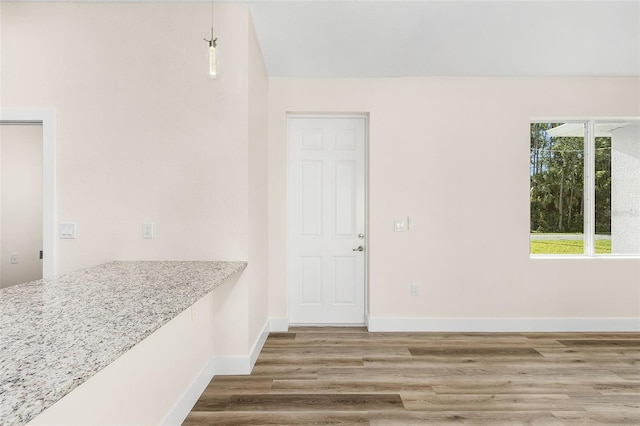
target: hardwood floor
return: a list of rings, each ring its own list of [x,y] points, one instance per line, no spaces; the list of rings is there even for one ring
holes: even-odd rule
[[[287,333],[271,333],[250,376],[218,376],[213,379],[183,424],[187,426],[206,425],[405,425],[431,425],[448,424],[499,425],[535,424],[546,425],[629,424],[640,425],[640,333],[497,333],[493,334],[429,333],[369,333],[363,328],[293,328]]]

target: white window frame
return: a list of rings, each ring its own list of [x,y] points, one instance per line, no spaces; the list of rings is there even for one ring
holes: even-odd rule
[[[584,187],[583,202],[584,204],[583,209],[584,213],[583,218],[583,254],[570,255],[556,254],[534,254],[530,253],[530,258],[535,259],[582,259],[586,258],[591,259],[601,259],[624,258],[636,259],[640,258],[640,254],[595,254],[595,126],[597,122],[608,121],[640,121],[640,117],[602,117],[572,118],[566,119],[555,117],[547,117],[545,118],[534,118],[529,121],[529,125],[536,123],[574,123],[584,124],[585,128],[584,141],[584,148],[583,183]],[[531,204],[529,200],[529,209],[531,208]]]

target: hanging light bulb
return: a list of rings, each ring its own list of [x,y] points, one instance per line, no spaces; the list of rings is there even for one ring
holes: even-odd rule
[[[210,78],[216,78],[218,74],[217,59],[217,38],[213,38],[213,26],[211,29],[211,39],[203,39],[208,42],[207,55],[207,64],[208,68],[207,73]]]

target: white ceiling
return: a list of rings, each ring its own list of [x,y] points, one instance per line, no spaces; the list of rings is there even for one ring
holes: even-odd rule
[[[640,76],[640,0],[626,1],[482,1],[442,1],[268,1],[249,1],[259,40],[270,77],[381,77],[428,76]]]

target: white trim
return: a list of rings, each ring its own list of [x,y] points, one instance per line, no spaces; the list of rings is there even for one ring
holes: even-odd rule
[[[0,122],[35,123],[41,123],[43,127],[43,240],[42,248],[44,252],[43,265],[43,277],[50,277],[56,274],[55,258],[56,254],[55,238],[56,204],[56,114],[55,109],[47,108],[2,108],[0,112]]]
[[[319,119],[335,118],[339,119],[343,119],[358,118],[356,119],[365,118],[368,122],[370,113],[366,112],[346,112],[342,113],[338,112],[306,112],[286,111],[287,118]]]
[[[369,331],[376,332],[636,332],[640,331],[640,318],[398,318],[370,317],[369,322]]]
[[[251,350],[250,355],[250,371],[252,370],[265,343],[269,335],[271,329],[270,320],[271,319],[267,319],[260,334],[254,344]]]
[[[584,152],[583,165],[583,233],[584,237],[583,242],[583,253],[588,256],[594,256],[595,252],[595,126],[593,120],[588,120],[584,126],[584,137],[583,148]]]
[[[215,359],[211,358],[194,379],[167,414],[160,424],[163,426],[168,426],[181,424],[185,419],[214,376],[216,370]]]
[[[545,254],[531,254],[529,259],[551,259],[555,260],[560,259],[568,260],[587,259],[603,259],[607,260],[618,259],[629,259],[636,260],[640,259],[640,255],[636,255],[630,254],[627,255],[623,254],[594,254],[593,256],[585,255],[579,255]]]
[[[267,339],[271,330],[271,320],[267,319],[261,331],[247,356],[223,357],[216,357],[212,358],[215,366],[214,373],[216,375],[246,375],[250,374]]]
[[[301,323],[299,324],[291,324],[292,327],[338,327],[349,328],[366,327],[366,323]]]
[[[572,117],[561,116],[557,117],[535,117],[530,120],[531,123],[584,123],[590,120],[599,121],[640,121],[640,117],[636,116],[582,116]]]
[[[369,317],[370,283],[369,279],[370,263],[370,249],[371,245],[369,244],[371,232],[370,231],[370,215],[369,217],[370,207],[369,203],[370,199],[370,135],[370,117],[369,113],[365,113],[365,139],[364,156],[365,192],[364,196],[365,200],[364,212],[365,216],[365,237],[364,241],[365,245],[364,262],[365,260],[364,273],[365,286],[364,291],[364,323],[365,327],[368,327]]]
[[[186,418],[210,382],[216,375],[245,375],[250,374],[250,369],[248,369],[249,357],[212,357],[208,362],[201,370],[169,411],[163,420],[160,424],[167,426],[181,424]]]
[[[273,319],[268,319],[265,324],[253,347],[249,356],[227,357],[212,357],[201,370],[164,418],[160,425],[167,426],[181,424],[186,418],[212,379],[217,375],[246,375],[250,374],[269,334],[273,329]]]
[[[270,331],[273,332],[287,332],[289,328],[289,321],[287,317],[273,317],[269,319],[270,323]]]

